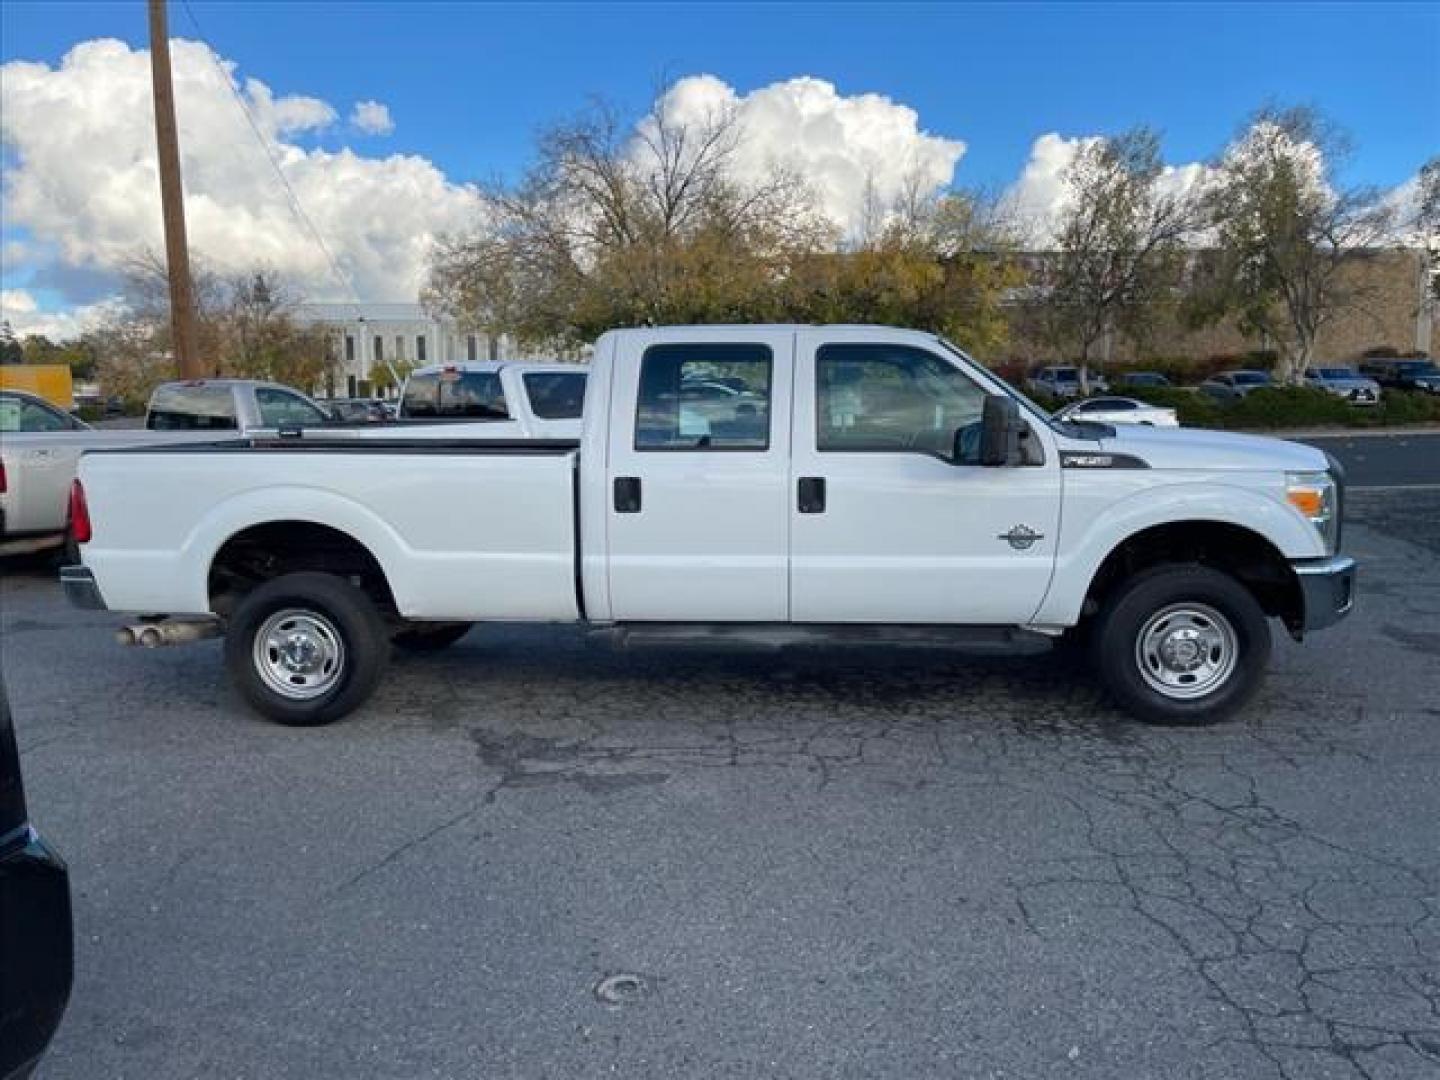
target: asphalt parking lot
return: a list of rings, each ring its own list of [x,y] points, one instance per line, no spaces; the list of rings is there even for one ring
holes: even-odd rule
[[[74,999],[40,1077],[787,1077],[1400,1078],[1440,1076],[1440,482],[1425,487],[1353,492],[1345,546],[1363,562],[1358,612],[1301,646],[1279,636],[1267,688],[1242,719],[1202,731],[1137,727],[1108,708],[1082,670],[1053,660],[967,660],[875,650],[822,654],[612,653],[567,628],[478,629],[445,655],[397,660],[373,706],[333,728],[288,731],[248,716],[223,680],[218,643],[146,653],[113,645],[114,615],[70,611],[38,563],[12,565],[0,586],[3,658],[35,819],[72,864],[78,962]]]

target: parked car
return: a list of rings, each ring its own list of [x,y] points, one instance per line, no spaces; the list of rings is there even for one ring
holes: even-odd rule
[[[1062,366],[1042,367],[1026,380],[1025,389],[1031,393],[1048,395],[1057,398],[1069,398],[1082,396],[1086,393],[1107,393],[1110,387],[1102,375],[1093,372],[1082,382],[1080,367]]]
[[[166,383],[156,388],[151,397],[146,415],[145,428],[152,431],[248,431],[286,426],[329,425],[334,419],[321,405],[293,388],[268,381],[233,379],[202,379]]]
[[[1063,421],[1085,421],[1115,424],[1133,424],[1158,427],[1179,427],[1176,410],[1172,408],[1154,406],[1134,399],[1118,397],[1097,397],[1083,400],[1063,407],[1054,414],[1055,419]]]
[[[29,820],[12,719],[4,687],[0,682],[0,1079],[17,1080],[29,1076],[59,1025],[71,991],[73,976],[73,937],[71,903],[67,866],[53,849],[35,830]]]
[[[1173,385],[1171,380],[1162,373],[1143,371],[1133,371],[1116,374],[1113,384],[1116,388],[1129,387],[1167,388]]]
[[[970,357],[932,334],[881,327],[705,326],[612,331],[597,341],[580,442],[459,440],[391,449],[384,441],[261,439],[243,448],[205,446],[84,456],[75,499],[83,564],[61,571],[65,591],[78,606],[175,617],[136,624],[135,636],[161,643],[223,633],[227,669],[243,696],[261,714],[287,724],[325,724],[362,705],[380,681],[393,642],[438,648],[478,621],[581,622],[623,644],[719,642],[782,645],[884,642],[1043,653],[1066,629],[1086,625],[1102,679],[1118,703],[1145,720],[1203,723],[1238,709],[1264,677],[1274,616],[1297,638],[1341,619],[1352,605],[1355,562],[1338,551],[1341,475],[1322,451],[1299,443],[1211,431],[1055,423]],[[684,430],[682,391],[692,375],[736,377],[755,394],[756,416],[700,435]]]
[[[344,423],[385,423],[395,418],[396,411],[390,403],[378,398],[355,398],[353,399],[331,399],[319,403],[326,409],[334,420]]]
[[[578,439],[588,369],[574,364],[545,364],[498,362],[483,362],[427,366],[411,373],[404,382],[398,416],[403,421],[415,420],[461,422],[483,426],[483,437]]]
[[[1440,395],[1440,369],[1432,361],[1423,358],[1382,358],[1367,360],[1360,365],[1360,373],[1373,379],[1382,387],[1388,389],[1413,390]]]
[[[306,425],[333,425],[327,413],[299,392],[279,384],[258,381],[218,379],[165,383],[152,393],[144,429],[94,428],[32,395],[0,390],[0,556],[57,548],[67,544],[70,488],[81,454],[99,448],[120,448],[244,436],[259,430]]]
[[[1201,383],[1199,391],[1221,402],[1232,402],[1240,399],[1257,389],[1267,388],[1273,385],[1270,375],[1266,372],[1255,370],[1239,370],[1217,374]]]
[[[1374,379],[1360,375],[1353,369],[1343,366],[1309,367],[1304,374],[1305,385],[1331,393],[1356,406],[1373,406],[1379,403],[1382,389]]]

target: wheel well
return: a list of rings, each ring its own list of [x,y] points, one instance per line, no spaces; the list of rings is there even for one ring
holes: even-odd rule
[[[1093,578],[1082,609],[1082,617],[1088,618],[1097,612],[1111,590],[1137,572],[1165,563],[1196,563],[1228,573],[1248,588],[1267,615],[1279,617],[1293,634],[1303,625],[1303,600],[1296,576],[1288,561],[1268,539],[1249,529],[1224,522],[1198,520],[1167,523],[1145,529],[1125,539],[1106,557]]]
[[[306,521],[284,520],[249,527],[231,536],[216,554],[207,579],[211,610],[226,616],[237,601],[256,586],[284,574],[301,571],[319,571],[345,577],[364,590],[386,616],[393,616],[396,608],[384,571],[370,550],[348,534],[328,526]]]

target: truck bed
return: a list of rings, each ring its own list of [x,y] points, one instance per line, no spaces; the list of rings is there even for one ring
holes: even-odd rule
[[[308,522],[343,531],[365,546],[384,570],[400,615],[441,619],[575,620],[580,614],[577,590],[577,443],[566,440],[306,439],[236,439],[199,445],[149,446],[85,454],[79,469],[97,528],[84,556],[103,586],[105,602],[116,610],[201,614],[212,609],[205,583],[210,565],[223,544],[258,522]]]

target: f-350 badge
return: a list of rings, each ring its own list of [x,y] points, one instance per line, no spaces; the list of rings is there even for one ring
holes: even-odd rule
[[[1014,550],[1026,550],[1033,546],[1037,541],[1044,538],[1044,534],[1038,533],[1022,523],[1011,528],[1008,532],[999,534],[997,538],[1007,541]]]

